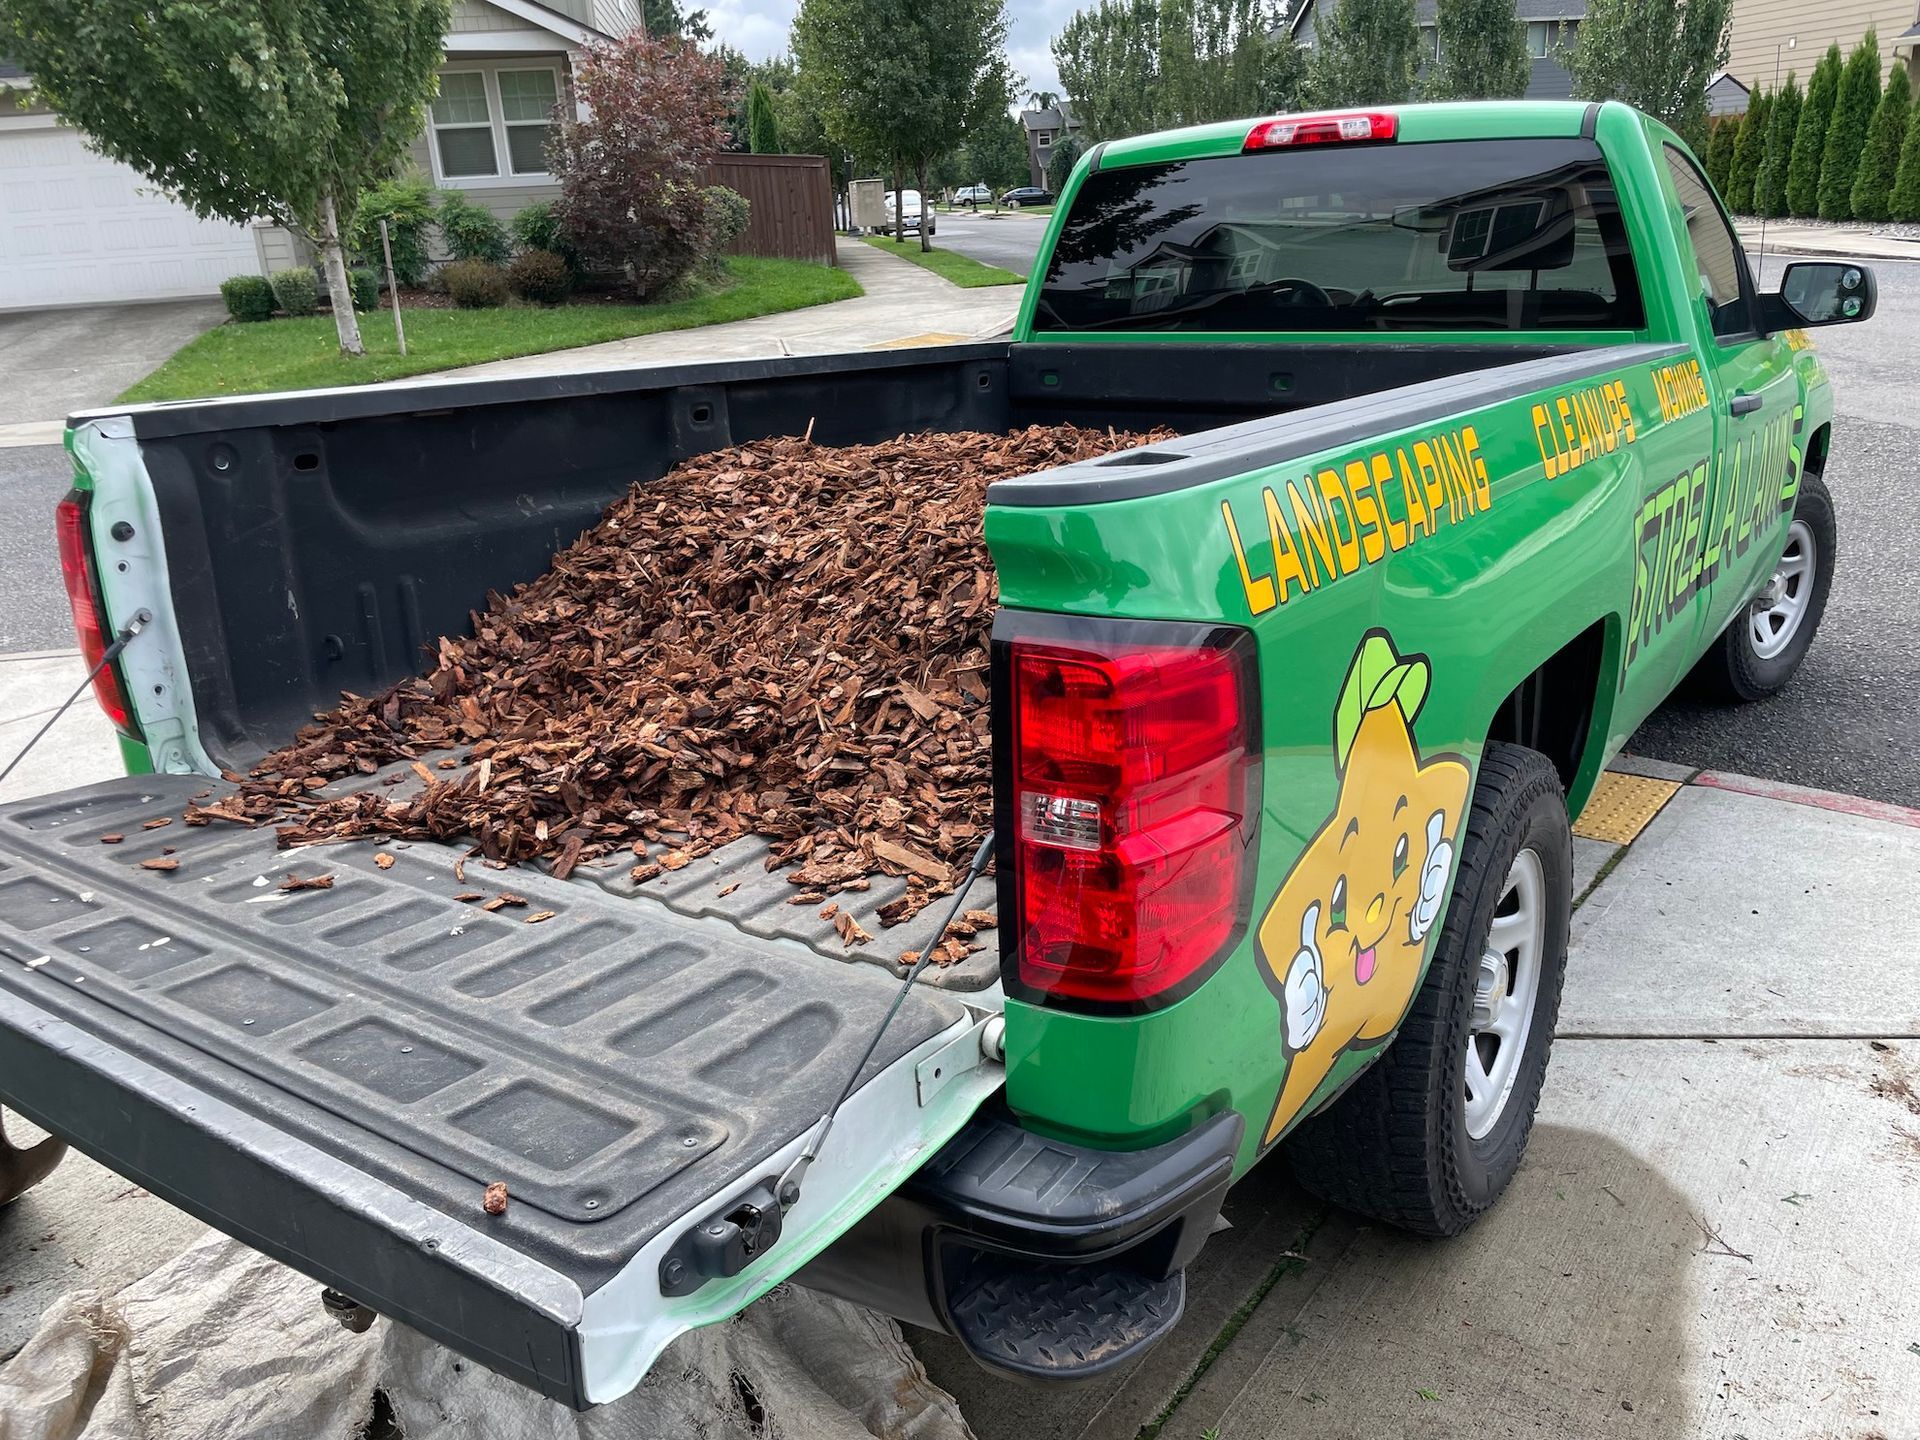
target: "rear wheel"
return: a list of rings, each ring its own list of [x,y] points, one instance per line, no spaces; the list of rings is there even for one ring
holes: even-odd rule
[[[1706,694],[1726,701],[1749,702],[1770,698],[1789,682],[1810,647],[1824,613],[1836,557],[1836,528],[1831,494],[1818,474],[1804,473],[1786,541],[1770,581],[1732,620],[1697,665],[1692,677]]]
[[[1296,1175],[1308,1188],[1347,1208],[1426,1235],[1457,1235],[1499,1197],[1517,1169],[1527,1143],[1547,1065],[1563,979],[1572,896],[1571,837],[1564,792],[1551,762],[1534,750],[1490,743],[1483,754],[1446,921],[1422,987],[1388,1051],[1329,1106],[1297,1127],[1284,1146]]]

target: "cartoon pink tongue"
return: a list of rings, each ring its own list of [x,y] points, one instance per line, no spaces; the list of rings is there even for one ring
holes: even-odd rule
[[[1369,947],[1356,955],[1355,966],[1355,975],[1357,983],[1363,985],[1369,982],[1375,971],[1375,947]]]

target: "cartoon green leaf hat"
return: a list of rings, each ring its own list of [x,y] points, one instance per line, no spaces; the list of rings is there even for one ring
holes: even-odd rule
[[[1344,774],[1362,720],[1368,712],[1397,703],[1410,729],[1428,693],[1431,671],[1424,655],[1400,656],[1385,632],[1376,631],[1367,634],[1350,667],[1338,699],[1334,719],[1337,766]]]

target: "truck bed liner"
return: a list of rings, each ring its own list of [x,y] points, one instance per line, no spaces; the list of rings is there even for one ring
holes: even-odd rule
[[[471,860],[466,887],[451,879],[456,847],[355,843],[278,852],[272,831],[182,824],[187,800],[221,785],[196,777],[142,776],[0,808],[0,1096],[31,1117],[61,1048],[44,1037],[78,1032],[142,1066],[149,1098],[179,1082],[171,1107],[192,1114],[196,1097],[247,1115],[528,1258],[588,1295],[650,1239],[804,1131],[838,1090],[897,988],[883,969],[834,960],[801,943],[751,938],[729,924],[525,868],[497,873]],[[99,1154],[99,1137],[73,1136],[100,1159],[284,1259],[299,1237],[270,1234],[276,1216],[214,1214],[195,1175],[172,1173],[168,1156]],[[904,1005],[867,1072],[873,1073],[965,1017],[959,1000],[922,987]],[[462,889],[522,894],[529,905],[490,914],[451,898]],[[512,1203],[498,1219],[481,1213],[482,1187],[505,1180]],[[281,893],[287,873],[334,875],[332,889]],[[180,865],[170,873],[141,868],[169,846]],[[397,857],[386,871],[374,859],[383,847]],[[181,1164],[207,1163],[183,1147]]]

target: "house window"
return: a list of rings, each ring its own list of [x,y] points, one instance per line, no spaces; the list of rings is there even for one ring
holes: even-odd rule
[[[1550,49],[1555,40],[1554,31],[1557,27],[1556,22],[1544,21],[1533,21],[1527,23],[1527,47],[1530,56],[1535,59],[1544,59],[1548,57]]]
[[[558,99],[556,74],[550,68],[530,70],[500,70],[497,76],[510,170],[517,175],[542,174],[546,172],[544,153]]]
[[[545,150],[560,92],[557,70],[544,66],[525,69],[461,69],[441,72],[439,94],[431,108],[432,150],[438,179],[444,182],[510,183],[512,177],[546,176]]]
[[[1052,139],[1051,132],[1042,131],[1036,133],[1036,145],[1038,149],[1045,150],[1050,148]]]
[[[1439,35],[1436,25],[1424,25],[1419,27],[1420,33],[1420,45],[1426,59],[1433,63],[1437,63],[1440,57]]]
[[[448,180],[498,175],[492,122],[484,73],[476,72],[444,73],[440,78],[440,92],[431,109],[435,148],[442,176]]]

